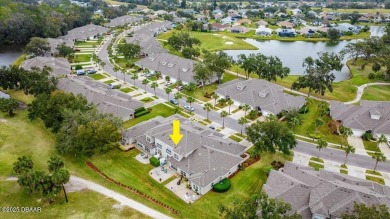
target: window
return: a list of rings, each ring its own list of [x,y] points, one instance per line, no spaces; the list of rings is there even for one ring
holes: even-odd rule
[[[176,154],[174,154],[174,158],[177,160],[179,160],[179,156]]]
[[[166,154],[167,152],[170,156],[171,154],[171,150],[167,149],[166,150]]]
[[[180,172],[182,176],[186,177],[186,173],[182,170]]]
[[[161,149],[162,149],[162,145],[158,143],[157,142],[157,147]]]
[[[141,143],[137,142],[137,145],[142,148],[143,148],[143,145]]]
[[[146,137],[147,142],[151,142],[151,141],[150,137]]]

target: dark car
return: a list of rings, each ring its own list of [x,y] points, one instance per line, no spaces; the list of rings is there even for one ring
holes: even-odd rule
[[[213,126],[209,126],[210,129],[214,130],[217,129]]]
[[[178,105],[178,101],[175,99],[171,99],[170,102],[171,103],[175,105]]]

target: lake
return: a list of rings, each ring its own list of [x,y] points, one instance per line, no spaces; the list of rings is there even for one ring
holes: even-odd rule
[[[258,48],[258,50],[225,50],[226,53],[231,56],[236,60],[239,54],[243,54],[248,55],[252,53],[261,53],[268,56],[275,56],[279,57],[282,62],[284,66],[289,67],[291,71],[291,75],[301,75],[304,73],[304,69],[302,66],[303,61],[306,57],[311,56],[314,58],[318,58],[317,53],[322,51],[323,52],[334,52],[338,53],[345,48],[346,45],[351,42],[356,42],[356,40],[350,41],[339,41],[335,43],[323,42],[317,42],[295,41],[289,42],[273,40],[263,40],[245,39],[244,41],[248,42]],[[343,69],[339,72],[334,72],[336,77],[336,81],[348,80],[350,76],[350,72],[348,68],[345,64],[349,57],[345,56],[343,61],[344,65]],[[376,26],[371,26],[371,36],[379,36],[383,35],[382,27]]]
[[[12,64],[23,52],[21,48],[18,46],[6,46],[2,45],[1,47],[0,45],[0,66],[8,66]]]

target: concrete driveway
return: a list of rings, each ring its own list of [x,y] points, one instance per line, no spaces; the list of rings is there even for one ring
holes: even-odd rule
[[[351,136],[349,137],[348,138],[348,144],[354,147],[355,149],[355,154],[366,155],[366,156],[368,155],[364,147],[364,144],[361,138],[356,136]]]
[[[379,147],[381,151],[382,152],[383,152],[385,156],[389,159],[390,159],[390,146],[388,145],[386,144],[388,143],[381,143],[380,145],[379,143]]]

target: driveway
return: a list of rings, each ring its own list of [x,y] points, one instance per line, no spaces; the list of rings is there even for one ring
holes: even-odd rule
[[[349,138],[348,136],[348,144],[354,147],[355,149],[355,154],[365,155],[368,156],[368,155],[364,147],[364,144],[361,138],[359,137],[354,136],[350,136]]]
[[[380,145],[379,143],[379,147],[381,151],[382,152],[383,152],[385,156],[389,159],[390,159],[390,146],[388,145],[386,144],[388,143],[381,143]]]

